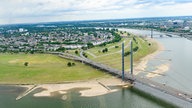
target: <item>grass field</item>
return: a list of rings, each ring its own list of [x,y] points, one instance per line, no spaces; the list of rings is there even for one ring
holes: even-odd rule
[[[64,59],[54,55],[44,54],[36,54],[32,55],[28,54],[0,54],[0,83],[3,84],[32,84],[37,83],[35,84],[44,83],[56,83],[68,81],[85,80],[91,79],[99,77],[105,76],[106,74],[89,66],[86,65],[79,62],[76,62]],[[69,62],[74,62],[76,65],[72,67],[68,67],[67,64]],[[26,62],[30,63],[29,64],[28,66],[24,66],[25,61]]]
[[[138,46],[139,48],[139,50],[138,51],[134,53],[134,64],[136,65],[139,60],[147,55],[152,53],[156,51],[158,48],[157,42],[143,38],[141,38],[133,34],[131,34],[126,38],[122,38],[122,39],[120,42],[108,44],[105,46],[97,46],[95,47],[84,51],[88,57],[88,58],[92,60],[100,63],[105,64],[112,67],[120,70],[122,66],[120,65],[122,64],[121,61],[122,43],[124,42],[125,53],[127,51],[130,51],[130,41],[131,39],[133,43],[133,47]],[[130,56],[126,56],[125,59],[125,70],[128,71],[129,71],[130,65]],[[75,54],[75,50],[69,50],[68,53],[76,55]],[[104,48],[108,48],[108,52],[104,53],[102,53],[102,51]],[[132,40],[133,38],[134,36],[138,44],[136,44],[136,42]],[[123,32],[122,36],[123,35],[126,36],[127,32]],[[118,46],[118,48],[115,48],[115,46]],[[81,51],[77,49],[79,53]],[[151,45],[148,44],[150,43]]]
[[[130,45],[129,43],[132,38],[135,35],[131,34],[132,35],[128,37],[130,38],[123,38],[120,42],[116,43],[108,44],[106,46],[100,47],[99,46],[85,51],[87,53],[88,57],[88,58],[101,63],[104,64],[105,64],[117,69],[121,69],[121,57],[122,47],[121,45],[123,41],[124,43],[125,52],[128,51],[130,51]],[[158,46],[157,47],[157,43],[152,41],[146,40],[146,39],[135,36],[135,38],[137,42],[137,45],[135,41],[131,41],[133,42],[133,48],[138,45],[139,49],[138,51],[134,53],[134,61],[135,63],[139,61],[141,58],[146,56],[147,55],[156,51]],[[126,56],[125,59],[125,67],[126,71],[128,71],[130,67],[130,56]],[[99,52],[104,48],[108,48],[108,52],[106,53]],[[118,46],[118,48],[115,48],[115,46]],[[150,43],[151,45],[148,44]]]

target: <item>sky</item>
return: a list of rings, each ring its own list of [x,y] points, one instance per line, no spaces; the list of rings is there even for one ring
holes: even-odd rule
[[[116,19],[131,18],[150,17],[173,16],[188,16],[192,15],[192,0],[0,0],[0,24],[4,24],[25,23],[48,22],[59,21],[65,21],[84,20],[88,20],[109,19]]]

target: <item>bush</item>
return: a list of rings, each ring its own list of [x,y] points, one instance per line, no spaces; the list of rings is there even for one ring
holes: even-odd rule
[[[107,43],[105,42],[99,45],[100,46],[106,46]]]
[[[151,43],[150,43],[147,45],[151,46]]]
[[[63,47],[61,47],[55,50],[58,51],[65,52],[66,49]]]
[[[72,65],[71,62],[68,62],[67,65],[69,67],[73,66]]]
[[[115,46],[115,48],[119,48],[119,46]]]
[[[87,43],[88,50],[89,49],[94,47],[93,43],[89,42],[90,43]]]
[[[88,57],[87,54],[83,52],[83,56],[87,58]]]
[[[67,64],[68,67],[75,66],[77,64],[69,62]]]
[[[102,50],[103,53],[108,52],[108,48],[106,48]]]
[[[137,45],[134,49],[133,47],[133,52],[136,52],[139,48]]]
[[[72,62],[72,66],[75,66],[77,64],[73,63]]]
[[[131,53],[132,52],[128,51],[124,53],[124,56],[127,56],[131,54]]]
[[[133,37],[134,42],[137,44],[138,44],[138,43],[135,37]]]
[[[131,54],[131,53],[132,52],[128,51],[124,53],[124,56],[127,56]],[[134,49],[133,47],[133,52],[134,52],[138,51],[139,47],[137,45]]]
[[[76,49],[75,54],[78,54],[78,51]]]
[[[80,49],[87,50],[87,47],[84,47],[84,46]]]
[[[32,50],[28,53],[33,54],[34,54],[34,52],[36,51]]]
[[[25,61],[24,66],[28,66],[29,64],[30,63],[26,62]]]

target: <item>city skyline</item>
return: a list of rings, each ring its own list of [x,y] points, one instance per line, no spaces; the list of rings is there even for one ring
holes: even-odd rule
[[[32,0],[28,1],[24,0],[1,0],[0,3],[0,24],[4,24],[25,23],[48,22],[59,21],[63,21],[86,20],[91,20],[110,19],[133,18],[150,17],[173,16],[186,16],[191,15],[190,13],[192,10],[190,7],[192,7],[192,1],[190,0],[112,0],[114,1],[106,0],[93,0],[95,1],[87,0],[51,0]]]

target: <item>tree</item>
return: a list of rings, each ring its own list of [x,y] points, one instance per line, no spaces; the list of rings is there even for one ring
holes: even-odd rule
[[[133,47],[133,52],[136,52],[139,48],[137,45],[134,49]]]
[[[32,50],[28,53],[33,54],[34,54],[34,52],[36,51]]]
[[[103,53],[108,52],[108,48],[106,48],[102,50]]]
[[[95,36],[93,37],[97,37],[97,33],[95,31],[93,35]]]
[[[133,37],[133,41],[134,40],[137,45],[138,43],[135,37]]]
[[[87,58],[88,57],[87,54],[83,52],[83,56]]]
[[[60,51],[64,52],[66,49],[63,47],[58,47],[60,48],[56,49],[56,51]]]
[[[69,67],[77,65],[73,62],[74,63],[68,62],[67,65]]]
[[[93,43],[89,42],[87,44],[88,49],[94,47]]]
[[[71,67],[72,65],[71,61],[70,63],[69,61],[67,64],[68,67]]]
[[[83,56],[86,58],[89,56],[85,55]]]
[[[28,66],[28,64],[30,63],[26,62],[25,61],[24,66]]]
[[[73,63],[72,62],[72,66],[75,66],[77,64]]]
[[[75,54],[78,54],[78,51],[76,49]]]
[[[106,46],[106,42],[103,43],[98,46]]]
[[[84,46],[80,49],[87,50],[87,47],[84,47]]]
[[[105,51],[108,52],[108,48],[105,48]]]
[[[131,53],[132,52],[128,51],[124,53],[124,56],[127,56],[131,54]]]
[[[119,46],[115,46],[115,48],[119,48]]]
[[[150,43],[147,45],[151,46],[151,43]]]

